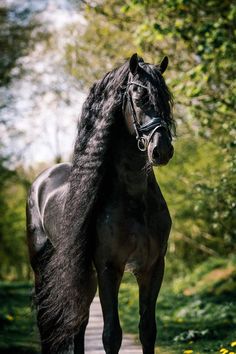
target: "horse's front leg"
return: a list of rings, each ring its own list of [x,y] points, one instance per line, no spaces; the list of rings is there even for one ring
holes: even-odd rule
[[[162,283],[164,271],[164,256],[161,256],[157,262],[150,271],[137,276],[137,279],[139,287],[139,305],[140,319],[139,328],[140,340],[142,344],[143,352],[145,354],[154,354],[155,349],[156,331],[157,333],[156,327],[155,310],[157,297]]]
[[[122,332],[119,320],[118,309],[118,293],[123,272],[117,268],[111,265],[108,265],[101,269],[97,269],[98,273],[99,294],[101,303],[104,321],[103,336],[103,343],[106,354],[117,354],[120,348],[122,340]]]

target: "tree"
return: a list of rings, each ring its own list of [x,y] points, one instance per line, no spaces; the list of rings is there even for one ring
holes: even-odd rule
[[[0,158],[0,216],[1,214],[0,223],[0,257],[1,261],[0,274],[0,279],[16,279],[28,277],[29,272],[28,259],[26,250],[25,221],[25,204],[27,179],[23,180],[16,171],[12,171],[7,168],[7,159]]]

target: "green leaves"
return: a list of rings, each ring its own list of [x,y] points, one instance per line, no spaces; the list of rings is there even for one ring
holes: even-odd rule
[[[0,279],[16,279],[28,276],[29,270],[28,260],[25,239],[26,238],[25,231],[25,200],[26,196],[25,187],[18,177],[16,172],[11,171],[4,166],[5,160],[0,159],[0,235],[0,257],[1,261],[0,274]]]

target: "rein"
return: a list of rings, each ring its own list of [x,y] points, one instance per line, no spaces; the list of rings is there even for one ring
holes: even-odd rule
[[[125,94],[130,105],[132,113],[132,121],[136,135],[138,149],[141,151],[146,151],[151,140],[156,131],[160,128],[164,128],[168,133],[170,140],[172,140],[171,134],[168,125],[161,117],[157,116],[152,118],[151,121],[145,124],[141,125],[138,121],[136,112],[134,106],[133,100],[131,95],[128,89],[130,85],[134,85],[147,89],[147,87],[143,85],[132,81],[127,84],[127,86]]]

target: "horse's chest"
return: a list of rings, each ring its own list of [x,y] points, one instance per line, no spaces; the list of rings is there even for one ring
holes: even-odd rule
[[[132,241],[133,248],[128,257],[127,262],[126,268],[136,271],[143,268],[150,267],[153,262],[158,257],[161,246],[159,241],[158,230],[156,224],[150,223],[150,219],[146,213],[144,212],[142,216],[138,217],[138,219],[136,215],[132,217],[124,224],[125,229],[124,232],[127,238]]]
[[[143,203],[135,204],[131,202],[125,204],[120,203],[119,206],[109,207],[105,208],[98,218],[97,226],[98,236],[98,242],[99,254],[103,254],[109,257],[111,261],[115,260],[119,263],[127,264],[125,265],[133,270],[142,269],[148,267],[158,256],[161,245],[159,241],[157,223],[153,221],[155,217],[151,215],[147,206]]]

